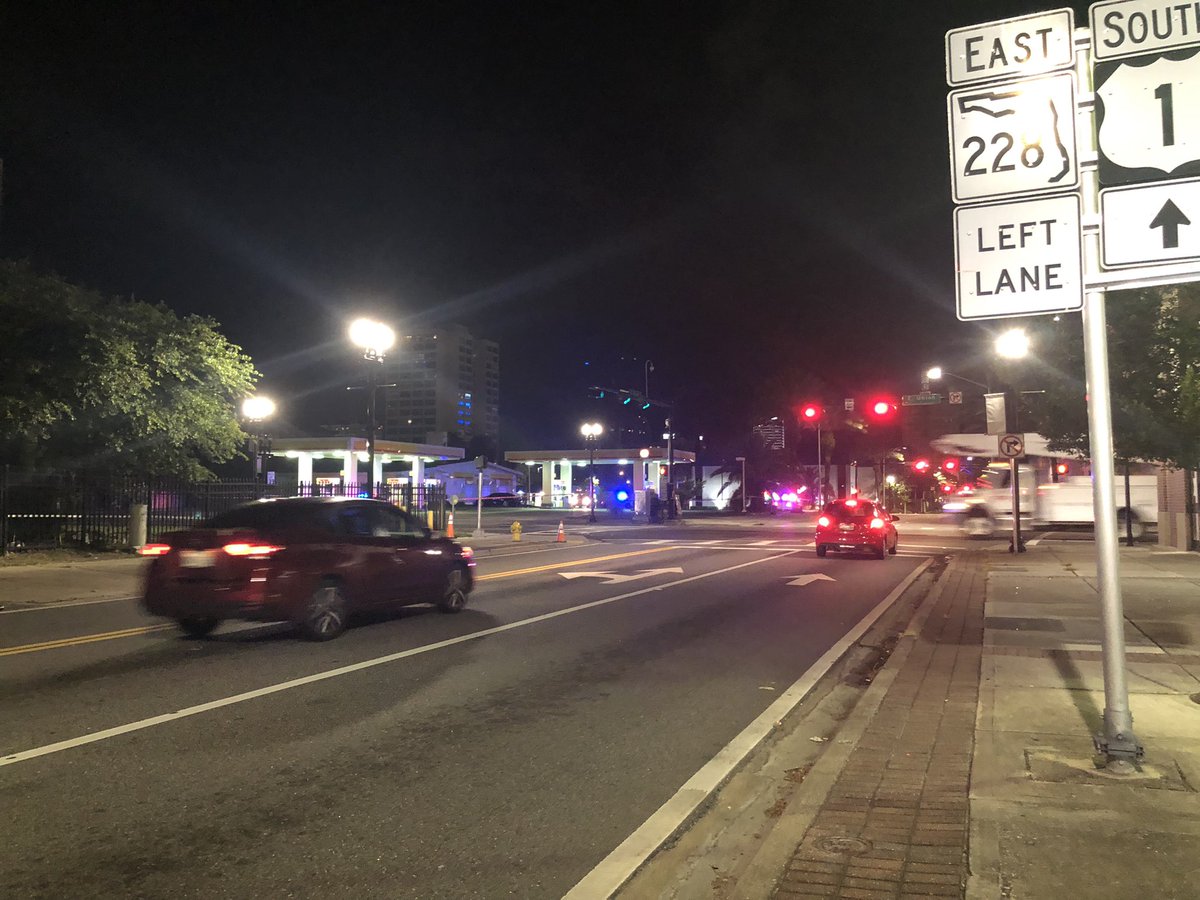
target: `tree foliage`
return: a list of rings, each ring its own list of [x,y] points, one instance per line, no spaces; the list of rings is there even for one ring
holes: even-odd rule
[[[165,306],[112,298],[70,284],[57,276],[37,274],[27,263],[0,262],[0,359],[5,360],[0,372],[0,458],[9,464],[109,469],[200,477],[210,474],[204,464],[224,462],[237,454],[245,437],[237,421],[236,403],[249,392],[258,376],[248,356],[219,333],[216,321],[198,316],[179,317]]]
[[[1175,467],[1200,468],[1200,284],[1187,285],[1110,293],[1106,305],[1107,330],[1115,451],[1118,457],[1161,462]],[[1060,451],[1090,456],[1083,349],[1082,326],[1078,317],[1066,317],[1062,322],[1039,325],[1036,337],[1041,370],[1023,377],[1022,386],[1046,390],[1027,404],[1033,425]]]

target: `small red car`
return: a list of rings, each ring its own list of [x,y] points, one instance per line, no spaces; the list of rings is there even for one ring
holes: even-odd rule
[[[140,552],[153,559],[146,575],[143,605],[150,613],[175,619],[188,635],[206,636],[223,620],[290,621],[312,640],[329,640],[343,632],[352,613],[429,601],[448,614],[463,610],[473,586],[474,557],[470,549],[445,538],[437,538],[416,518],[386,501],[363,499],[321,498],[286,498],[257,501],[219,514],[198,528],[166,534],[160,542],[145,545]]]
[[[818,518],[815,540],[816,552],[819,557],[825,557],[829,550],[863,550],[871,552],[879,559],[884,559],[887,554],[895,554],[897,550],[898,534],[894,524],[895,517],[880,505],[868,500],[850,498],[827,503]]]

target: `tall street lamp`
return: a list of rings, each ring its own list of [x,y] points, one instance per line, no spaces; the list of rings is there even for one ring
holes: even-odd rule
[[[387,352],[394,345],[395,335],[394,330],[385,324],[364,318],[353,320],[349,328],[349,337],[352,343],[363,351],[363,357],[368,363],[368,476],[370,497],[376,496],[376,486],[374,482],[374,468],[377,424],[376,419],[376,394],[378,383],[378,373]]]
[[[603,426],[598,423],[584,423],[579,430],[587,443],[589,454],[589,493],[590,497],[588,522],[593,523],[597,521],[595,513],[595,487],[594,464],[594,450],[597,439],[603,432]]]
[[[241,408],[243,418],[255,426],[252,439],[254,456],[252,463],[255,480],[261,480],[264,476],[263,470],[265,455],[270,452],[269,437],[263,430],[262,423],[273,415],[276,409],[276,403],[268,396],[256,395],[244,399]]]
[[[940,380],[944,377],[954,378],[971,384],[984,389],[990,393],[991,390],[989,385],[974,380],[945,370],[939,366],[934,366],[927,370],[925,374],[926,379],[932,381]]]

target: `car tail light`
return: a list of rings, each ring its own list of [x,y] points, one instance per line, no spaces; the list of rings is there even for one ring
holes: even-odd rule
[[[167,544],[157,543],[150,543],[142,546],[138,551],[140,555],[147,556],[161,556],[170,552],[171,546]]]
[[[876,530],[883,529],[885,524],[883,520],[878,517],[873,517],[870,523],[870,529]]]
[[[830,518],[822,514],[817,520],[820,527],[828,527],[832,524]]]
[[[224,545],[222,549],[229,556],[255,558],[266,558],[283,549],[281,546],[255,543],[237,542]]]
[[[858,501],[854,499],[848,499],[844,501],[844,506],[852,508],[858,506]]]

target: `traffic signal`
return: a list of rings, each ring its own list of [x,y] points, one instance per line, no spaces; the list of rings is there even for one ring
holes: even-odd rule
[[[942,465],[943,470],[950,473],[957,471],[959,467],[958,460],[954,458],[949,458],[944,461]]]
[[[878,422],[883,422],[890,421],[894,416],[898,405],[891,398],[883,397],[878,397],[871,400],[867,405],[867,409],[869,414],[872,419]]]
[[[930,470],[931,464],[927,459],[918,459],[913,462],[912,467],[914,471],[920,474],[925,474]]]
[[[1069,470],[1068,464],[1064,463],[1058,463],[1055,468],[1056,472],[1060,476],[1068,474]]]
[[[823,417],[824,412],[823,408],[819,403],[806,403],[801,407],[800,414],[801,422],[806,423],[814,424],[820,421]]]

